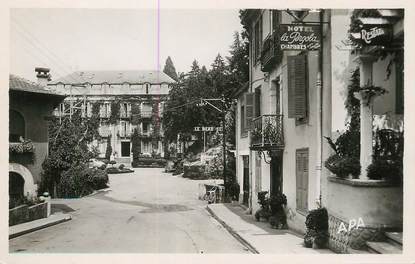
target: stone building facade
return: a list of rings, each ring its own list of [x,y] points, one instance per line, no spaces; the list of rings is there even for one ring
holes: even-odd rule
[[[155,71],[79,71],[46,84],[53,90],[60,91],[68,96],[65,101],[54,113],[59,116],[70,115],[72,111],[81,111],[83,116],[91,117],[94,113],[99,115],[100,124],[99,129],[100,139],[95,140],[91,145],[98,149],[100,158],[105,157],[108,137],[110,137],[112,152],[117,162],[130,166],[132,161],[131,138],[133,133],[136,128],[140,139],[141,155],[163,157],[164,155],[162,118],[164,105],[169,93],[170,86],[175,81],[163,72]]]

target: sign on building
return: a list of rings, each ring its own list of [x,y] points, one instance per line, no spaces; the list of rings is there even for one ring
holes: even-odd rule
[[[381,45],[383,46],[388,44],[392,39],[392,28],[388,25],[370,25],[364,24],[360,30],[359,32],[354,32],[350,33],[351,38],[359,43],[359,44],[367,46],[374,45]]]
[[[280,50],[316,50],[320,49],[320,42],[321,38],[320,29],[320,25],[313,25],[291,24],[281,24],[279,27],[279,34]]]
[[[218,131],[222,131],[222,127],[194,127],[194,131],[197,132],[209,132]]]

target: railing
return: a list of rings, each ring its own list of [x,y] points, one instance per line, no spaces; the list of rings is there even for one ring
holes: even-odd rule
[[[284,149],[283,122],[283,115],[262,115],[252,120],[251,141],[251,149],[265,150],[276,149]]]
[[[141,117],[144,118],[151,118],[152,116],[152,111],[142,111],[141,113]]]
[[[105,126],[100,126],[98,129],[99,135],[102,137],[106,137],[110,135],[111,133],[111,131],[109,127]]]
[[[278,34],[275,32],[271,34],[264,40],[262,49],[261,54],[261,69],[263,72],[267,72],[271,71],[276,64],[281,61],[282,57],[282,52],[278,47]]]

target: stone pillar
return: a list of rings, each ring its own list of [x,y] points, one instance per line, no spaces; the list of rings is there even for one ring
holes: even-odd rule
[[[360,100],[360,154],[361,172],[360,179],[364,180],[368,180],[367,175],[367,167],[372,163],[373,145],[373,130],[372,126],[373,120],[373,98],[368,98],[365,91],[361,91],[354,94],[356,98]],[[360,55],[355,58],[355,61],[359,64],[360,78],[360,87],[369,86],[373,85],[372,81],[373,63],[375,61],[376,57],[368,55]]]

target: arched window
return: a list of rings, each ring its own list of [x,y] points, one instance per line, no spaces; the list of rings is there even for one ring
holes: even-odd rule
[[[17,111],[10,109],[9,114],[9,141],[12,142],[20,142],[20,137],[26,138],[25,137],[25,121],[23,115]]]

